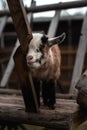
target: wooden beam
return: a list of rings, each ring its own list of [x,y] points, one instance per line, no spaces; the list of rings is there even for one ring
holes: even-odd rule
[[[56,114],[56,117],[54,113],[53,115],[48,114],[46,115],[45,113],[45,116],[43,112],[39,114],[35,114],[27,113],[22,110],[22,111],[17,109],[17,108],[13,106],[15,108],[10,107],[12,108],[5,106],[6,107],[2,106],[0,110],[0,123],[8,123],[6,124],[11,123],[9,124],[15,123],[20,124],[20,123],[24,124],[27,123],[25,124],[35,125],[39,126],[53,128],[53,129],[57,128],[56,129],[58,128],[64,130],[71,130],[72,123],[71,122],[71,118],[70,116],[58,114],[58,117]],[[7,107],[8,111],[6,109]],[[21,109],[20,107],[19,109]]]
[[[0,88],[0,95],[7,95],[5,94],[10,95],[15,95],[22,96],[22,94],[21,90],[11,89],[4,88],[6,89]],[[76,98],[74,94],[66,94],[56,93],[56,98],[59,99],[72,99],[70,100],[75,99],[76,99]],[[41,95],[41,97],[42,97],[42,96]]]
[[[15,123],[19,124],[17,123],[29,124],[38,126],[42,126],[50,129],[58,129],[59,127],[59,130],[71,130],[73,125],[73,114],[78,111],[78,106],[75,101],[75,100],[58,99],[57,100],[56,109],[54,110],[49,110],[48,108],[41,105],[40,112],[38,113],[31,113],[25,112],[24,107],[23,101],[22,97],[13,95],[14,96],[9,95],[5,96],[7,95],[3,95],[1,96],[0,97],[0,123]]]
[[[23,5],[22,0],[17,0],[19,1],[15,0],[16,1],[7,0],[10,11],[13,21],[17,34],[21,45],[21,49],[23,53],[27,53],[26,52],[27,47],[33,36],[32,35],[31,30],[29,26],[29,24],[25,10]]]
[[[54,16],[51,21],[48,31],[48,35],[51,37],[54,37],[56,33],[57,27],[59,22],[60,16],[61,11],[56,11]]]
[[[7,21],[8,16],[7,18],[6,16],[2,18],[0,18],[0,38],[1,36],[1,35],[5,26],[5,25]]]
[[[38,6],[34,7],[26,8],[27,13],[34,12],[34,13],[39,12],[47,11],[52,10],[59,10],[73,8],[86,7],[87,5],[87,1],[85,0],[77,0],[79,1],[65,2],[61,3],[63,2],[61,2],[57,4],[58,3],[49,5]],[[0,17],[4,16],[7,15],[5,16],[10,16],[10,15],[9,11],[5,10],[6,11],[0,11]]]
[[[15,67],[16,65],[17,72],[20,80],[22,92],[24,100],[25,105],[26,107],[26,111],[33,112],[38,112],[39,110],[38,111],[39,106],[38,104],[36,95],[34,86],[31,83],[32,79],[31,77],[31,80],[29,80],[28,73],[29,72],[27,67],[26,60],[26,53],[28,46],[28,45],[33,37],[32,34],[28,21],[26,13],[24,7],[22,0],[7,0],[8,4],[11,14],[15,28],[20,42],[20,47],[19,47],[14,55]]]
[[[87,1],[83,0],[78,0],[80,1],[65,2],[61,2],[57,4],[58,3],[49,5],[38,6],[36,7],[26,8],[27,13],[28,12],[32,12],[30,11],[35,12],[40,12],[52,10],[59,10],[63,9],[76,8],[87,6]]]
[[[13,56],[15,52],[19,45],[19,41],[17,39],[17,41],[11,55],[9,61],[7,65],[7,67],[2,78],[0,83],[0,87],[6,87],[7,84],[13,70],[14,66]]]
[[[77,91],[75,87],[77,83],[80,78],[82,73],[84,60],[87,47],[87,11],[86,14],[84,17],[82,28],[81,33],[80,39],[77,52],[75,62],[73,73],[70,87],[70,93],[78,94],[77,93]]]
[[[22,94],[21,90],[14,89],[4,88],[0,88],[0,95],[7,95],[5,94],[10,95],[22,95]]]

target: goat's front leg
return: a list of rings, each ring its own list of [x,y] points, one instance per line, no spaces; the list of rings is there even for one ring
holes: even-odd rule
[[[43,101],[44,105],[48,106],[50,109],[54,109],[56,107],[54,106],[56,102],[55,89],[55,85],[53,80],[49,80],[48,82],[43,82],[42,89],[42,93]]]
[[[35,88],[36,95],[38,103],[39,107],[40,105],[40,81],[38,81],[35,79],[33,79],[34,84]]]

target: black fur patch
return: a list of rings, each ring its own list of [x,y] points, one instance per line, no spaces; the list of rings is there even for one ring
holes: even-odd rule
[[[39,48],[40,50],[41,52],[47,43],[48,39],[49,38],[45,36],[47,35],[43,35],[41,38],[42,43]]]
[[[43,44],[39,46],[39,49],[42,53],[42,51],[45,46],[45,44],[44,46]]]
[[[45,44],[47,43],[48,37],[45,36],[47,35],[43,35],[41,39],[42,43]]]

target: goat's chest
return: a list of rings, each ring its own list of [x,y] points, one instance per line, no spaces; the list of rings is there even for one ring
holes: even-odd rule
[[[40,69],[36,70],[32,69],[30,72],[33,78],[40,80],[46,80],[48,76],[49,72],[49,69]]]

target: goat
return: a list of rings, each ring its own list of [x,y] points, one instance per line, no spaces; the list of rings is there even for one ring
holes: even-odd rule
[[[56,102],[55,95],[55,87],[59,78],[60,74],[61,58],[61,53],[58,44],[60,44],[65,38],[65,33],[64,33],[57,37],[51,38],[50,39],[47,35],[39,33],[34,33],[33,36],[33,38],[30,43],[28,47],[28,50],[26,55],[26,59],[27,65],[34,81],[36,93],[38,95],[36,96],[39,97],[38,94],[39,96],[38,86],[41,86],[37,83],[41,83],[39,82],[42,81],[42,93],[43,101],[44,105],[48,106],[48,107],[53,109]],[[40,103],[40,99],[38,98],[38,99],[39,105]]]

